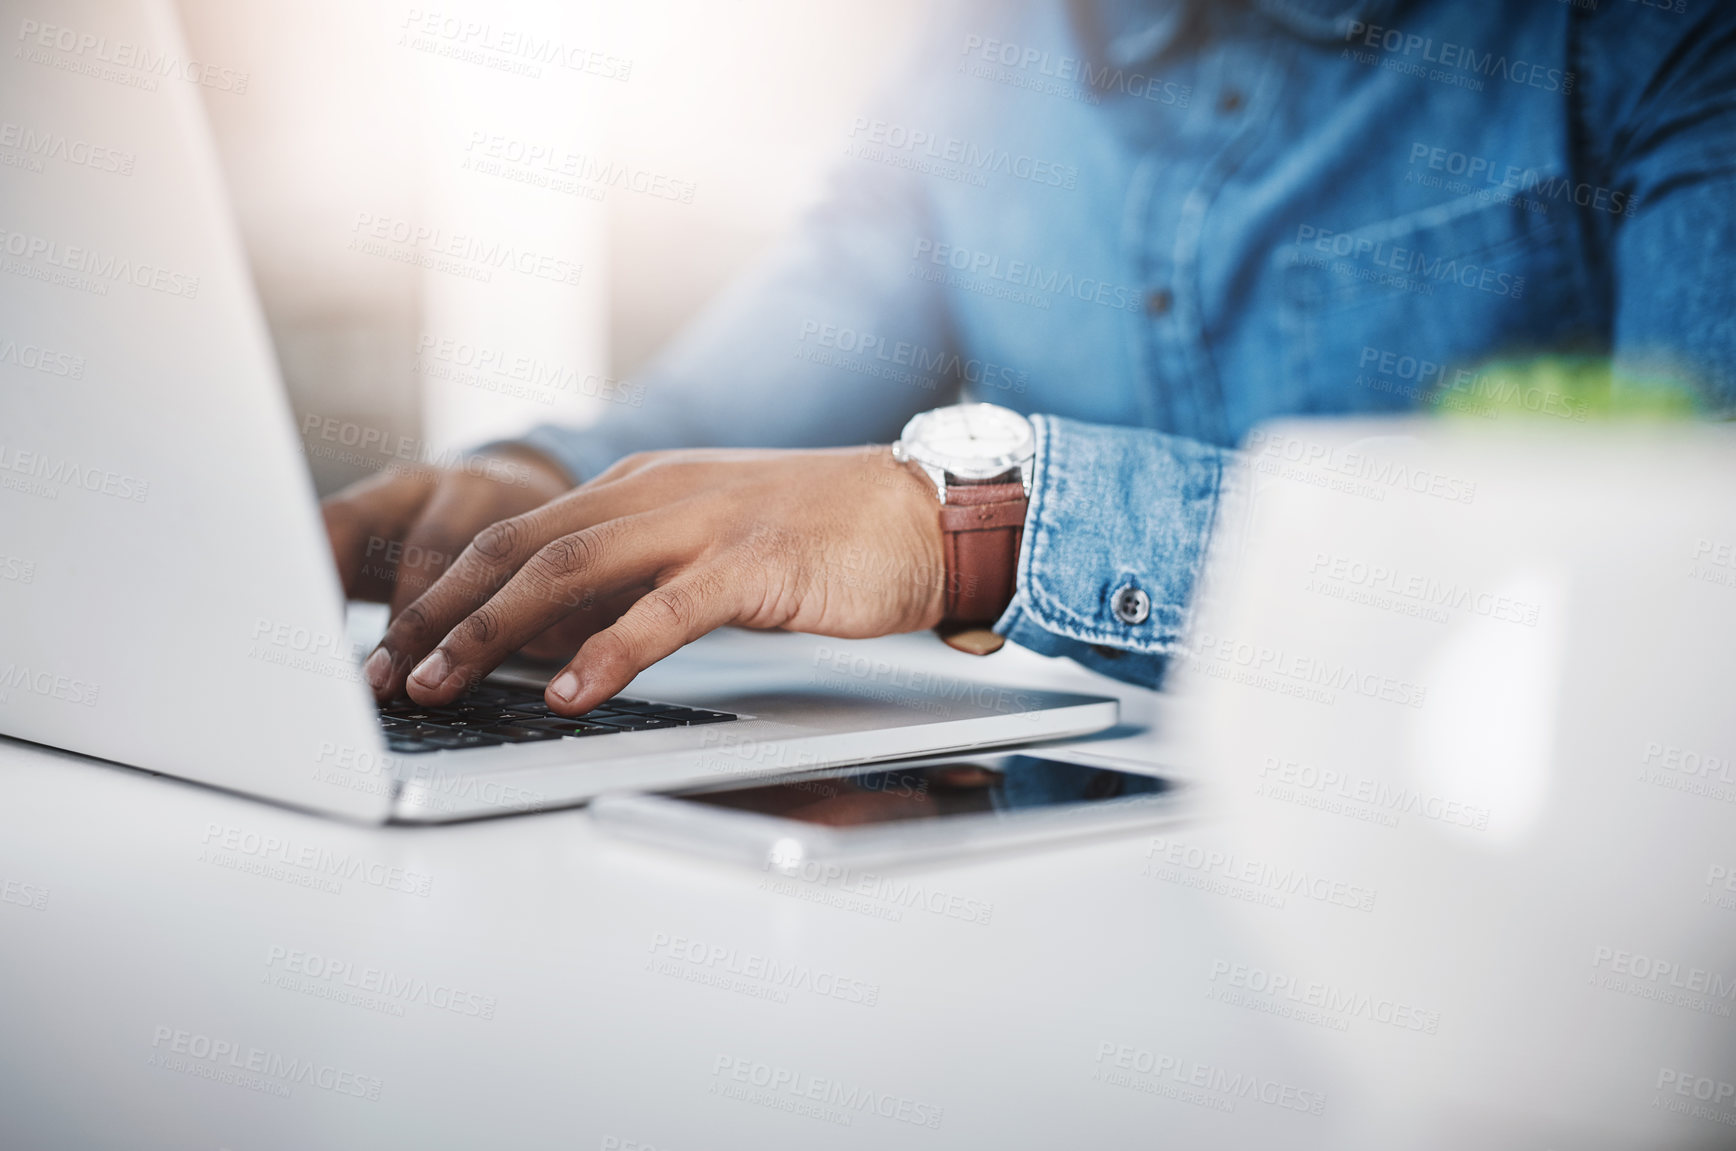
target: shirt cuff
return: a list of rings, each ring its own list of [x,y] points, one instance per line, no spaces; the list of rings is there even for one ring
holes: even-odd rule
[[[1051,416],[1033,416],[1036,444],[1031,496],[1019,561],[1016,595],[994,629],[1014,642],[1047,655],[1065,655],[1090,668],[1119,679],[1155,687],[1161,679],[1165,660],[1182,637],[1189,597],[1206,552],[1228,450],[1145,429],[1088,424]]]

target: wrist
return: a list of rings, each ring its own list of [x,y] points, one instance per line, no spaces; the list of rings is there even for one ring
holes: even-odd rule
[[[894,458],[917,465],[940,500],[937,514],[944,554],[943,623],[951,629],[981,629],[997,621],[1013,600],[1034,458],[1034,429],[1029,419],[1016,411],[985,403],[962,403],[918,414],[910,420],[893,449]]]

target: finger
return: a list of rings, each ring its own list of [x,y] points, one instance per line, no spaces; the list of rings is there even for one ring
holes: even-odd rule
[[[497,593],[520,567],[549,542],[626,513],[630,497],[614,484],[584,487],[522,514],[499,520],[477,533],[453,563],[422,594],[397,611],[380,643],[364,665],[364,675],[380,699],[390,698],[403,689],[406,676],[458,623]]]
[[[690,642],[740,617],[744,581],[730,569],[716,564],[701,571],[685,573],[643,595],[618,621],[589,639],[564,671],[554,678],[544,695],[551,709],[563,715],[581,715],[621,692],[641,671]]]
[[[529,641],[519,650],[519,654],[538,661],[565,664],[592,635],[615,622],[646,589],[640,586],[618,594],[601,596],[592,605],[562,619]]]
[[[451,630],[409,676],[407,686],[413,698],[427,704],[445,703],[492,670],[500,661],[564,617],[588,613],[599,600],[633,588],[650,588],[667,572],[689,561],[704,543],[699,518],[663,511],[604,522],[548,543],[535,554],[496,593]]]
[[[476,531],[492,519],[480,517],[474,508],[476,493],[459,484],[447,483],[437,488],[402,536],[391,578],[393,584],[390,600],[391,612],[394,617],[430,588],[470,542]],[[370,547],[381,546],[377,541],[370,541]],[[384,541],[388,548],[395,541]]]
[[[411,523],[435,486],[435,473],[419,470],[406,475],[376,475],[346,488],[322,501],[321,511],[333,555],[346,597],[386,600],[390,583],[378,576],[368,550],[370,538],[395,538]]]

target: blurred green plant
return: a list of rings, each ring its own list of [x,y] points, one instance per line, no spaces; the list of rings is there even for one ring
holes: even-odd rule
[[[1526,359],[1499,359],[1476,368],[1457,370],[1425,400],[1426,407],[1441,415],[1489,418],[1512,415],[1585,421],[1591,419],[1685,419],[1706,413],[1698,391],[1678,377],[1661,371],[1651,376],[1617,369],[1607,356],[1548,356]]]

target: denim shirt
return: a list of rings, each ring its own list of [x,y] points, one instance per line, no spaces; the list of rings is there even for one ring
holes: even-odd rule
[[[875,107],[841,128],[842,159],[827,198],[770,257],[705,311],[640,380],[634,398],[586,429],[538,428],[526,438],[582,479],[630,451],[697,445],[809,446],[891,441],[909,415],[967,394],[1033,415],[1038,453],[1015,597],[996,629],[1019,644],[1152,685],[1180,635],[1229,453],[1257,421],[1288,414],[1405,412],[1443,391],[1476,395],[1487,359],[1552,351],[1612,357],[1620,369],[1688,380],[1715,411],[1736,397],[1736,7],[1707,0],[1469,3],[1332,0],[1099,0],[1085,3],[997,0],[945,10],[913,64]],[[1124,588],[1145,591],[1151,610],[1140,623],[1123,622],[1113,607]],[[1584,416],[1544,395],[1539,419]]]

